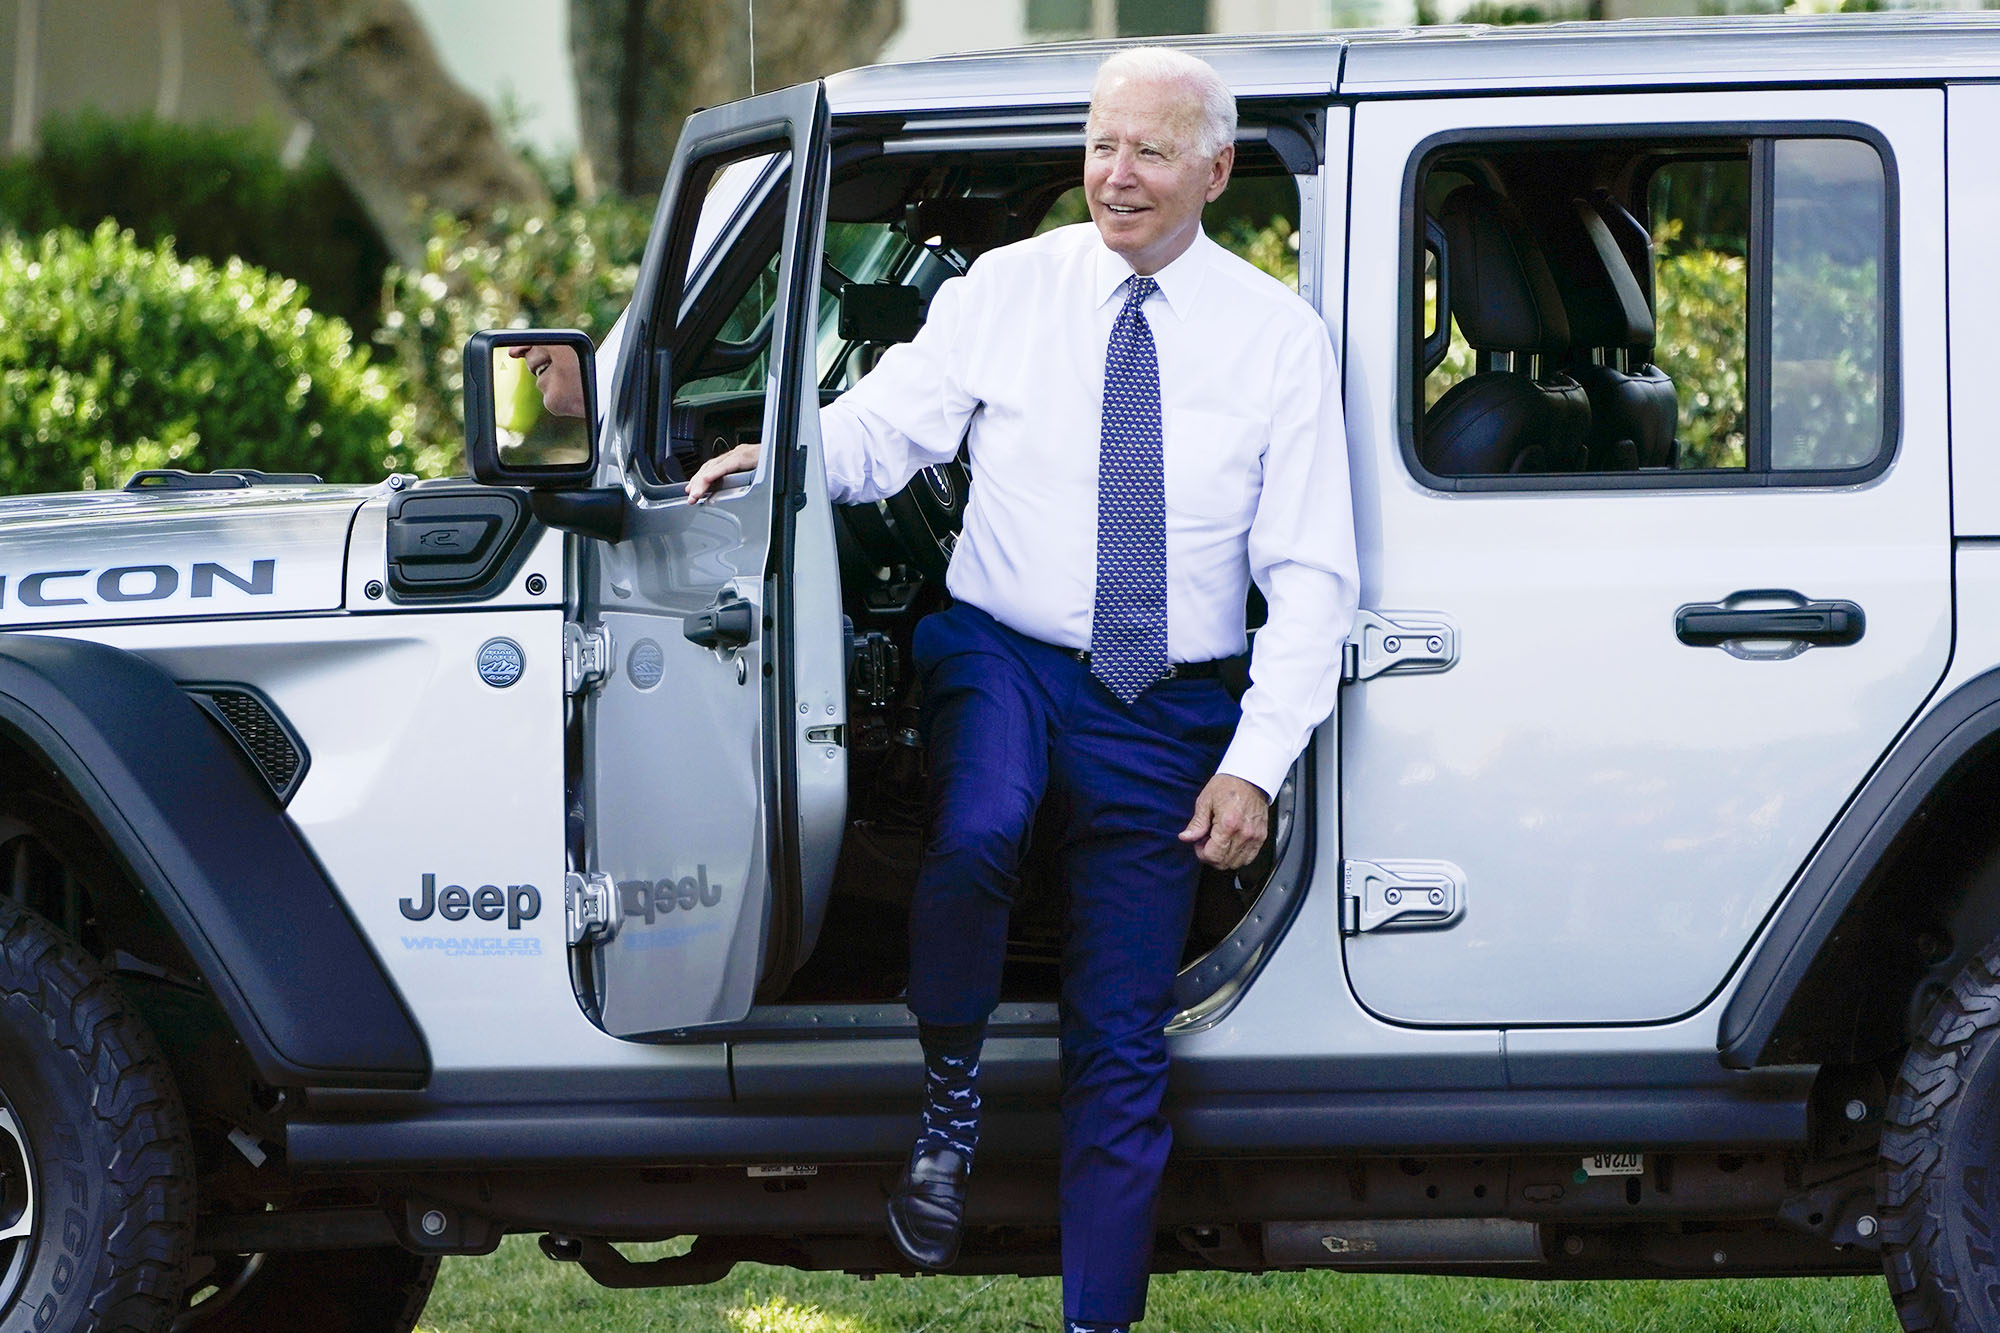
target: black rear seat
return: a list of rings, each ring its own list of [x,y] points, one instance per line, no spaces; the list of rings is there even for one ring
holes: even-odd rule
[[[1616,471],[1675,466],[1678,400],[1672,380],[1650,361],[1657,332],[1650,304],[1614,226],[1630,241],[1635,232],[1645,255],[1650,248],[1643,226],[1611,198],[1602,194],[1593,199],[1574,199],[1567,221],[1574,224],[1550,249],[1572,336],[1566,366],[1588,395],[1592,418],[1586,441],[1589,471]]]
[[[1479,353],[1480,371],[1450,388],[1425,415],[1418,456],[1426,468],[1439,476],[1574,471],[1584,466],[1590,421],[1590,401],[1576,381],[1551,365],[1573,343],[1563,304],[1547,262],[1530,230],[1509,202],[1483,185],[1467,184],[1448,195],[1439,212],[1446,245],[1450,312],[1466,342]]]

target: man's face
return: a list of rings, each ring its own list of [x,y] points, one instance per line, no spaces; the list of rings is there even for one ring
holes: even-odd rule
[[[1217,198],[1227,184],[1233,160],[1233,144],[1214,156],[1200,152],[1201,105],[1184,84],[1127,78],[1114,81],[1093,101],[1086,132],[1085,189],[1092,218],[1108,248],[1124,257],[1138,274],[1152,274],[1180,255],[1194,239],[1204,204]]]
[[[582,419],[586,414],[580,366],[576,352],[568,346],[516,345],[508,349],[510,356],[525,359],[540,391],[545,407],[552,415]]]

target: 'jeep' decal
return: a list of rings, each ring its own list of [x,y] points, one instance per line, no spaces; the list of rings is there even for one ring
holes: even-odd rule
[[[723,885],[710,882],[705,864],[696,867],[696,873],[676,880],[670,877],[652,881],[641,879],[617,882],[624,917],[628,919],[642,918],[647,925],[653,925],[657,918],[679,911],[686,912],[718,905],[724,896]]]
[[[469,890],[462,885],[450,884],[439,890],[434,873],[423,873],[419,896],[398,900],[402,916],[412,921],[424,921],[436,917],[453,923],[471,918],[487,922],[500,921],[504,915],[507,931],[520,930],[522,922],[535,919],[541,910],[542,900],[539,890],[531,884],[513,884],[505,887],[488,884]]]

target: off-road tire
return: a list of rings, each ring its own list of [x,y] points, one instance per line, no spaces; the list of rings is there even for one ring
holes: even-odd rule
[[[226,1285],[205,1303],[193,1306],[174,1327],[180,1333],[410,1333],[423,1311],[438,1272],[439,1259],[390,1248],[278,1253],[250,1257],[241,1284]]]
[[[1891,1295],[1904,1328],[1915,1333],[1981,1333],[2000,1328],[2000,942],[1965,967],[1932,1009],[1924,1030],[1907,1055],[1885,1111],[1879,1205],[1884,1266]]]
[[[19,1126],[37,1216],[20,1269],[0,1308],[0,1333],[157,1333],[168,1328],[179,1306],[183,1269],[192,1239],[194,1172],[183,1110],[170,1072],[147,1029],[96,963],[47,922],[9,901],[0,900],[0,1089]]]

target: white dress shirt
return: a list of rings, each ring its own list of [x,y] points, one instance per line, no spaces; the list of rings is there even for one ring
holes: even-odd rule
[[[1272,794],[1337,695],[1341,648],[1357,605],[1358,580],[1341,403],[1333,351],[1319,315],[1287,287],[1199,234],[1186,252],[1154,275],[1160,287],[1143,306],[1157,347],[1164,434],[1169,658],[1200,662],[1243,652],[1248,584],[1253,577],[1270,605],[1268,622],[1257,634],[1240,724],[1219,768]],[[963,277],[943,283],[914,342],[890,349],[862,381],[820,412],[829,491],[837,502],[871,501],[899,492],[919,468],[953,458],[968,427],[972,489],[947,576],[948,591],[1023,635],[1077,650],[1090,645],[1096,566],[1099,446],[1107,344],[1131,269],[1085,222],[989,252]]]

